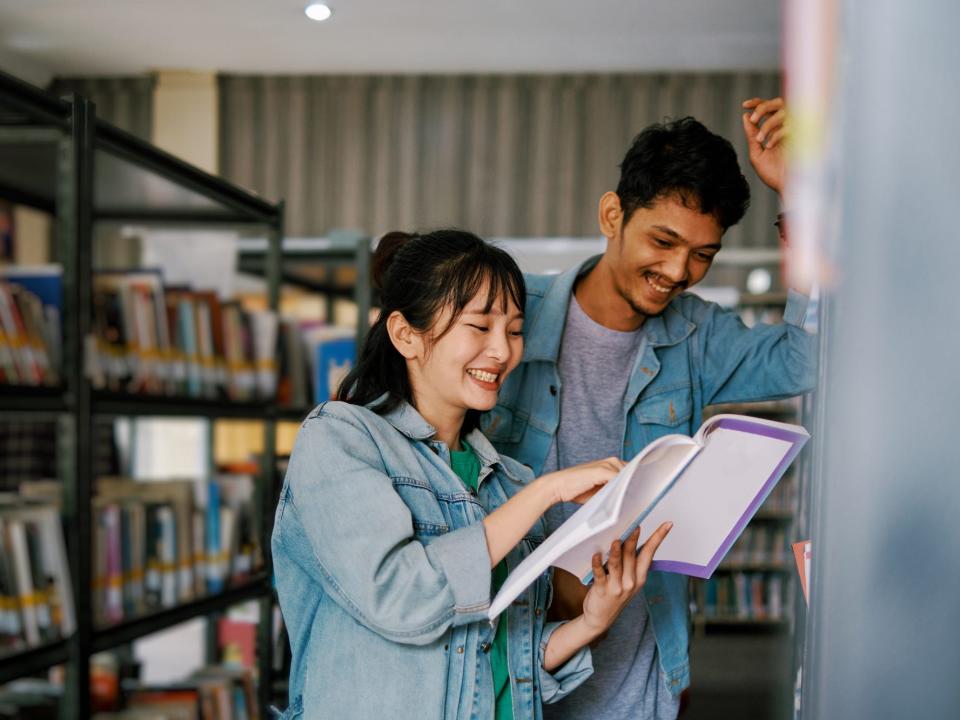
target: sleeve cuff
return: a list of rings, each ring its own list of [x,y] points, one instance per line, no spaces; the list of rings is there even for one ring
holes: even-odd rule
[[[790,289],[787,294],[787,302],[784,311],[784,322],[800,328],[804,328],[804,322],[807,315],[810,299],[809,297],[794,290]]]
[[[539,644],[537,659],[538,663],[541,698],[543,703],[553,703],[563,698],[578,687],[593,674],[592,655],[589,646],[584,647],[574,655],[563,665],[551,673],[544,669],[544,663],[546,647],[553,632],[566,621],[546,623]]]
[[[424,546],[427,556],[432,564],[442,570],[454,597],[455,625],[486,619],[486,611],[489,607],[492,575],[484,527],[481,521],[442,535]]]

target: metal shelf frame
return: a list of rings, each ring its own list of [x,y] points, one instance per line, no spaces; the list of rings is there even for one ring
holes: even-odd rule
[[[15,150],[29,144],[29,152],[39,149],[46,166],[30,177],[43,181],[41,189],[17,187],[15,181],[0,178],[0,197],[53,214],[56,257],[63,268],[63,386],[58,388],[0,387],[0,413],[56,417],[58,426],[58,474],[63,486],[63,516],[78,630],[65,640],[0,658],[0,682],[32,674],[52,665],[66,663],[66,673],[62,718],[90,717],[90,655],[196,617],[217,613],[238,602],[258,599],[262,613],[258,639],[259,704],[264,717],[270,696],[273,642],[270,637],[272,602],[270,547],[272,520],[276,417],[292,411],[267,403],[234,403],[182,398],[116,396],[93,392],[83,370],[83,344],[91,323],[93,223],[124,221],[198,226],[223,225],[264,226],[268,234],[262,262],[270,309],[278,309],[284,209],[283,203],[273,204],[177,158],[97,118],[93,103],[78,95],[62,100],[0,71],[0,150]],[[247,583],[212,596],[103,629],[94,628],[92,601],[92,470],[91,418],[96,414],[263,418],[265,439],[257,490],[265,567]],[[136,178],[140,184],[115,183],[123,203],[97,195],[106,171],[117,170]]]

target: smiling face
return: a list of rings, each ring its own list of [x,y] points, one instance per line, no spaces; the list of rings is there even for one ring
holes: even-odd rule
[[[637,208],[626,223],[622,224],[622,212],[616,193],[607,193],[601,202],[601,222],[609,241],[604,258],[617,295],[636,315],[647,317],[660,315],[674,297],[703,279],[721,245],[723,230],[713,214],[705,214],[686,206],[678,196],[671,196],[659,199],[649,208]]]
[[[438,427],[463,417],[468,410],[487,411],[496,405],[499,390],[506,376],[519,364],[523,350],[522,326],[523,315],[510,298],[494,297],[492,303],[488,303],[488,287],[486,283],[452,323],[453,310],[449,306],[442,311],[434,324],[434,333],[417,334],[411,340],[416,351],[406,354],[415,405],[423,417]]]

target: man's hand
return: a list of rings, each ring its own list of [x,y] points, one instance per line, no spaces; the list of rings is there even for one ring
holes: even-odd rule
[[[743,113],[743,126],[748,145],[750,161],[757,174],[764,183],[783,197],[784,182],[786,173],[785,142],[789,132],[789,121],[782,97],[766,100],[754,97],[742,103],[742,107],[749,112]]]

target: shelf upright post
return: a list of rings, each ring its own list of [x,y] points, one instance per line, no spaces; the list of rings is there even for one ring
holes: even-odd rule
[[[353,248],[353,259],[356,270],[356,280],[354,288],[354,301],[357,307],[357,325],[356,336],[357,350],[359,354],[369,330],[369,315],[372,304],[371,257],[371,238],[358,231],[337,229],[329,232],[328,237],[335,248],[344,244]],[[332,321],[332,300],[328,299],[328,320]]]
[[[273,578],[271,543],[273,524],[273,513],[277,500],[275,496],[276,454],[276,398],[269,403],[271,409],[264,422],[264,445],[259,486],[260,526],[264,565],[268,585],[272,590]],[[274,639],[272,629],[274,600],[272,591],[265,594],[260,601],[260,621],[257,632],[258,699],[264,717],[271,701],[272,689],[272,672]],[[277,206],[277,213],[269,234],[265,260],[268,304],[271,311],[279,314],[285,203],[281,199]]]
[[[798,526],[807,538],[816,543],[815,532],[823,527],[824,491],[825,445],[829,405],[827,397],[828,350],[826,340],[830,331],[830,319],[833,313],[830,293],[821,293],[818,299],[817,313],[818,355],[817,385],[812,400],[812,447],[808,452],[806,474],[807,483],[802,492],[800,509],[798,513]],[[800,699],[799,707],[794,714],[795,720],[802,720],[805,708],[813,708],[815,698],[811,688],[815,679],[807,672],[809,665],[807,658],[816,656],[816,646],[818,614],[814,609],[816,605],[807,608],[799,583],[795,583],[795,616],[798,621],[798,629],[794,639],[794,681],[800,685],[794,688],[795,696],[799,689]],[[812,577],[807,577],[808,591],[812,585]],[[795,697],[794,707],[798,708]]]
[[[371,251],[371,238],[366,236],[358,236],[355,253],[357,278],[355,293],[355,300],[358,310],[358,321],[356,341],[356,350],[358,360],[370,327],[369,318],[372,302]]]
[[[63,359],[67,412],[60,416],[58,432],[63,449],[58,470],[63,484],[63,507],[77,626],[75,633],[68,641],[68,659],[62,716],[72,718],[90,717],[89,658],[93,642],[91,497],[92,493],[92,434],[91,391],[84,373],[84,343],[90,327],[92,276],[92,229],[95,108],[93,103],[75,94],[72,98],[69,132],[59,143],[58,156],[56,215],[56,234],[60,259],[63,265],[64,301],[63,328]]]

